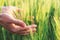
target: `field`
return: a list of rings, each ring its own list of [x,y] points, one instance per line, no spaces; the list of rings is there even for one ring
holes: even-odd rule
[[[24,21],[27,25],[34,24],[38,25],[37,26],[37,28],[35,29],[37,29],[36,33],[33,34],[31,31],[30,35],[23,36],[15,34],[12,34],[2,27],[0,27],[0,40],[60,40],[60,0],[0,0],[0,7],[5,6],[15,6],[20,8],[24,10],[24,12],[18,13],[16,13],[16,18],[17,18]],[[20,16],[18,16],[19,13]],[[1,11],[1,7],[0,9]],[[23,17],[23,15],[24,15],[24,16]],[[21,18],[20,19],[20,17],[21,17]]]

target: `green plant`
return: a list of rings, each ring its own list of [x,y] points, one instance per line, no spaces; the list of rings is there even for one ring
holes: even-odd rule
[[[59,25],[60,27],[60,11],[59,13],[60,9],[60,3],[59,5],[60,0],[0,0],[0,6],[15,6],[23,9],[24,11],[25,12],[15,13],[16,17],[17,18],[24,21],[27,25],[34,24],[38,25],[37,26],[37,28],[35,29],[37,29],[36,33],[33,34],[31,31],[30,34],[25,36],[18,35],[9,33],[8,31],[1,27],[0,28],[0,39],[3,40],[60,40],[60,33],[59,35],[60,31],[59,32],[60,28]],[[2,4],[1,5],[1,3],[2,3]],[[1,10],[1,9],[0,8],[0,10]],[[19,15],[19,16],[18,17],[18,15]],[[23,15],[24,15],[24,16],[23,17]],[[22,18],[19,18],[20,17]]]

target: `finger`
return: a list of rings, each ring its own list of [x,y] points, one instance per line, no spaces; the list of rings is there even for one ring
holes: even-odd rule
[[[25,33],[25,32],[29,33],[30,32],[29,28],[19,28],[21,29],[16,32],[19,33]]]
[[[26,31],[29,29],[27,27],[23,27],[16,25],[12,23],[10,24],[9,25],[13,31],[14,30],[15,32],[19,32]]]
[[[16,23],[14,24],[18,25],[22,27],[26,27],[26,24],[21,20],[14,20],[13,23]]]
[[[36,33],[36,28],[33,28],[35,29],[30,28],[30,32],[34,33],[35,31]]]
[[[27,27],[23,28],[20,32],[30,32],[31,29],[33,31],[31,32],[36,32],[36,29],[34,24],[34,28]]]
[[[36,28],[38,26],[34,24],[32,25],[27,26],[31,28]]]
[[[25,27],[24,29],[22,26],[21,31],[25,31],[29,30],[29,27]]]
[[[35,28],[31,30],[33,31],[31,32],[36,32],[36,28]]]
[[[36,28],[32,28],[25,30],[21,31],[22,33],[25,32],[30,33],[30,31],[35,32],[36,32]]]
[[[31,32],[29,31],[20,31],[22,32],[18,32],[18,34],[25,35],[29,34]]]
[[[38,26],[34,24],[30,26],[32,27],[31,28],[33,32],[36,32],[36,27]]]
[[[18,12],[23,12],[23,9],[15,7],[13,9],[14,13],[15,11]]]
[[[9,6],[7,7],[11,9],[9,10],[13,10],[15,12],[23,12],[23,9],[13,6]]]
[[[27,31],[29,32],[25,32],[17,33],[21,35],[26,35],[30,34],[31,31]],[[35,33],[36,31],[36,29],[34,29],[33,28],[32,33]]]
[[[21,35],[26,35],[30,34],[31,31],[27,31],[29,32],[24,32],[18,33]],[[36,32],[35,28],[33,31],[32,29],[32,33],[35,33]]]
[[[11,11],[17,12],[21,12],[23,10],[14,6],[5,6],[3,7],[2,8],[2,13],[6,12],[10,12],[8,11],[13,12]]]
[[[22,32],[17,32],[21,34],[30,33],[30,31],[20,31]]]
[[[36,28],[32,29],[30,29],[18,32],[22,34],[23,33],[30,33],[32,30],[33,33],[36,32]]]
[[[34,24],[30,25],[33,27],[31,28],[36,28],[38,26]]]
[[[2,13],[7,11],[9,9],[5,6],[3,7],[2,8]]]

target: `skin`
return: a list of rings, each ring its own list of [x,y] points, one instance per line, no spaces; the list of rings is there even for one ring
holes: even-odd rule
[[[26,25],[25,22],[24,22],[21,20],[15,18],[12,14],[14,14],[15,11],[20,12],[22,11],[18,8],[11,6],[7,6],[9,7],[2,7],[2,11],[0,15],[0,24],[6,29],[10,32],[15,34],[24,35],[28,35],[30,32],[30,28],[34,34],[35,31],[36,33],[36,25],[34,24],[30,25]]]

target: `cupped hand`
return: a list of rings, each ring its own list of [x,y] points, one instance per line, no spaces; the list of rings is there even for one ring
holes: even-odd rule
[[[14,14],[14,11],[18,11],[17,12],[21,11],[21,9],[11,6],[7,6],[9,7],[3,7],[2,9],[2,13],[0,15],[0,24],[6,29],[12,33],[23,35],[27,35],[31,32],[30,31],[31,28],[33,33],[36,32],[36,25],[35,24],[29,25],[27,26],[24,21],[20,20],[15,18],[12,14]]]

